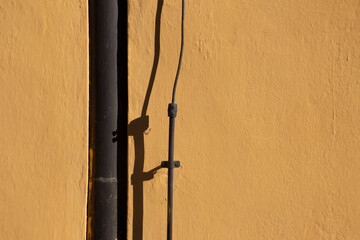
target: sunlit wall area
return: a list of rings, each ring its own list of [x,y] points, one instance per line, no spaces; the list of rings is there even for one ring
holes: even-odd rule
[[[88,6],[86,0],[73,1],[69,0],[8,0],[0,2],[0,97],[0,208],[0,239],[62,239],[74,240],[85,239],[86,225],[86,215],[88,159],[88,43]]]
[[[227,0],[223,1],[201,0],[193,1],[187,0],[185,14],[185,47],[177,94],[178,113],[175,130],[175,160],[180,160],[182,167],[175,170],[174,187],[174,239],[360,239],[360,160],[360,83],[360,4],[358,0],[250,1]],[[180,43],[181,1],[155,0],[151,1],[129,0],[129,7],[129,150],[129,186],[128,233],[129,239],[166,239],[167,170],[152,170],[167,158],[168,142],[168,128],[167,105],[171,100],[172,87],[177,65]]]

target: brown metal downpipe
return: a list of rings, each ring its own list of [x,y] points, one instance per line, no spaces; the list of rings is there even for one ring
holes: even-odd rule
[[[118,0],[90,0],[89,12],[90,20],[90,159],[89,194],[88,219],[88,240],[113,240],[118,238],[118,173],[117,169],[118,153],[118,147],[113,134],[118,128],[118,39]]]

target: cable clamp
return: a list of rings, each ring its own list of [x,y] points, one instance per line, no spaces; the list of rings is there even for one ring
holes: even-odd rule
[[[162,161],[161,164],[161,168],[169,168],[167,169],[179,168],[180,166],[180,161],[171,161],[173,162],[166,161]]]
[[[171,118],[175,118],[177,114],[177,104],[173,103],[170,103],[168,106],[168,116]]]

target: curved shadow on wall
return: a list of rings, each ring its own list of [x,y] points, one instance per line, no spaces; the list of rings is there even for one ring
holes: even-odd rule
[[[160,36],[161,14],[163,6],[163,0],[158,0],[155,22],[155,44],[153,65],[148,86],[143,105],[141,115],[140,117],[130,122],[128,126],[128,135],[133,137],[135,150],[134,169],[131,179],[131,183],[133,186],[133,240],[143,240],[143,214],[144,210],[143,203],[143,182],[153,179],[155,174],[161,167],[158,166],[148,172],[144,172],[145,149],[144,142],[144,132],[148,129],[149,123],[149,118],[146,114],[151,94],[155,79],[160,55]]]

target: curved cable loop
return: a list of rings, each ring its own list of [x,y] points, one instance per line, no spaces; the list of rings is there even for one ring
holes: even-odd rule
[[[182,60],[184,44],[184,24],[185,6],[185,0],[182,0],[182,13],[181,30],[181,46],[179,59],[177,71],[173,88],[172,99],[172,103],[176,102],[175,101],[175,97],[177,84],[180,72]]]

